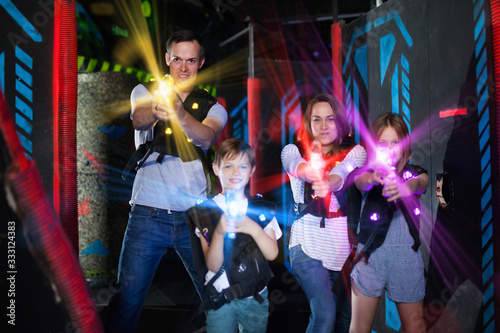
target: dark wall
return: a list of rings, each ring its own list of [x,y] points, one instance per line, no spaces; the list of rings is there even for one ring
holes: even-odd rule
[[[490,74],[487,26],[488,22],[488,5],[479,1],[440,1],[389,1],[343,28],[344,79],[352,120],[358,111],[361,119],[357,124],[358,128],[365,126],[382,113],[389,112],[399,113],[407,122],[412,134],[412,163],[420,165],[429,171],[430,184],[426,194],[421,197],[424,208],[421,223],[422,252],[427,272],[426,317],[429,326],[439,331],[444,320],[466,331],[480,330],[490,325],[491,315],[482,324],[481,307],[482,292],[491,284],[490,275],[484,275],[494,255],[484,255],[493,249],[488,229],[494,221],[491,217],[491,175],[499,172],[491,167],[493,162],[489,154],[491,126],[488,126],[491,111],[488,87]],[[443,174],[448,205],[439,205],[436,195],[436,179]],[[381,315],[377,323],[380,329],[398,328],[397,321]],[[460,110],[465,114],[443,117],[441,111]],[[460,301],[466,294],[468,301]],[[488,298],[484,301],[488,304],[493,301]]]

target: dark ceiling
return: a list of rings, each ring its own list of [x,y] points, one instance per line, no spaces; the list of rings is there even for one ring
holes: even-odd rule
[[[287,57],[292,60],[315,60],[324,61],[324,59],[315,59],[318,55],[318,48],[330,48],[330,29],[334,15],[340,20],[352,21],[375,6],[375,0],[304,1],[294,0],[162,0],[150,0],[154,14],[147,20],[152,34],[156,34],[162,45],[172,32],[179,29],[191,29],[201,33],[207,45],[207,63],[215,62],[248,47],[248,38],[243,36],[222,46],[220,44],[245,29],[251,21],[255,29],[256,38],[266,44],[256,48],[256,57],[262,56],[264,51],[266,58],[281,59],[283,46],[288,50]],[[78,2],[86,12],[87,20],[95,22],[95,28],[102,36],[102,45],[91,45],[79,33],[79,54],[90,55],[84,53],[94,53],[92,57],[103,58],[111,62],[114,45],[124,37],[116,35],[116,26],[124,28],[125,24],[116,7],[128,0],[82,0]],[[156,17],[157,22],[152,22],[152,17]],[[100,55],[94,55],[100,49]]]

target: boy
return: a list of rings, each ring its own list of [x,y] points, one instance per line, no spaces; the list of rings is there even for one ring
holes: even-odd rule
[[[193,254],[198,260],[199,273],[204,275],[206,298],[203,304],[207,312],[207,332],[234,332],[239,324],[240,330],[256,332],[266,332],[269,313],[267,295],[267,285],[273,275],[266,260],[274,260],[278,254],[277,240],[282,234],[274,214],[275,205],[259,198],[246,198],[245,188],[255,169],[254,152],[248,144],[238,139],[228,139],[221,143],[215,153],[213,169],[221,184],[222,192],[213,198],[187,210],[187,218],[199,239],[193,238]],[[227,207],[232,208],[236,203],[237,213],[229,212]],[[229,192],[234,200],[229,199]],[[203,253],[202,259],[199,253]]]

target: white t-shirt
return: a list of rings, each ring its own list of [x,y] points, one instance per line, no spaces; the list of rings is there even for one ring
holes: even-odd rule
[[[230,286],[226,273],[227,272],[223,272],[217,279],[213,284],[217,291],[220,292]],[[275,233],[277,240],[281,238],[282,233],[277,220],[274,216],[273,219],[267,225],[264,230],[271,228]],[[219,194],[213,198],[213,199],[222,210],[226,213],[226,206],[225,195]],[[240,207],[242,213],[246,213],[248,206],[248,198],[240,202],[241,206]],[[215,276],[217,272],[213,272],[209,270],[205,277],[205,285]],[[196,228],[195,232],[198,237],[200,237],[200,232],[198,228]]]
[[[340,271],[350,252],[350,247],[348,236],[347,218],[345,216],[334,218],[325,218],[325,228],[320,228],[321,217],[314,216],[310,214],[306,214],[300,219],[293,222],[289,248],[300,245],[304,253],[313,259],[320,260],[325,268],[334,271]],[[302,163],[307,162],[301,155],[297,146],[293,144],[286,145],[281,154],[282,164],[289,177],[295,203],[304,203],[304,198],[305,182],[297,177],[297,167]],[[344,182],[351,171],[356,167],[362,167],[366,162],[367,157],[365,149],[359,145],[355,145],[340,163],[331,170],[329,174],[335,174],[340,176]],[[340,206],[336,196],[332,194],[329,207],[329,212],[336,212]]]
[[[206,198],[206,177],[203,168],[203,163],[199,159],[183,163],[179,157],[171,156],[165,156],[161,164],[156,162],[159,153],[153,152],[147,159],[143,166],[138,170],[134,182],[130,204],[135,204],[163,209],[167,209],[177,211],[184,211],[195,205],[199,198]],[[140,99],[152,100],[152,95],[144,85],[140,84],[134,88],[131,94],[131,102],[133,106]],[[209,110],[207,117],[214,117],[220,120],[224,127],[228,118],[226,110],[219,103],[215,103]],[[146,131],[135,130],[135,142],[136,148],[147,141],[152,140],[154,136],[153,129]]]

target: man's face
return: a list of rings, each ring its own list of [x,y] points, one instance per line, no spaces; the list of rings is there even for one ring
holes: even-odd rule
[[[166,53],[166,62],[170,69],[170,74],[175,84],[182,91],[187,90],[191,90],[194,86],[198,71],[202,66],[205,60],[204,58],[199,59],[200,44],[196,41],[191,41],[189,42],[182,42],[173,44],[170,53]]]

